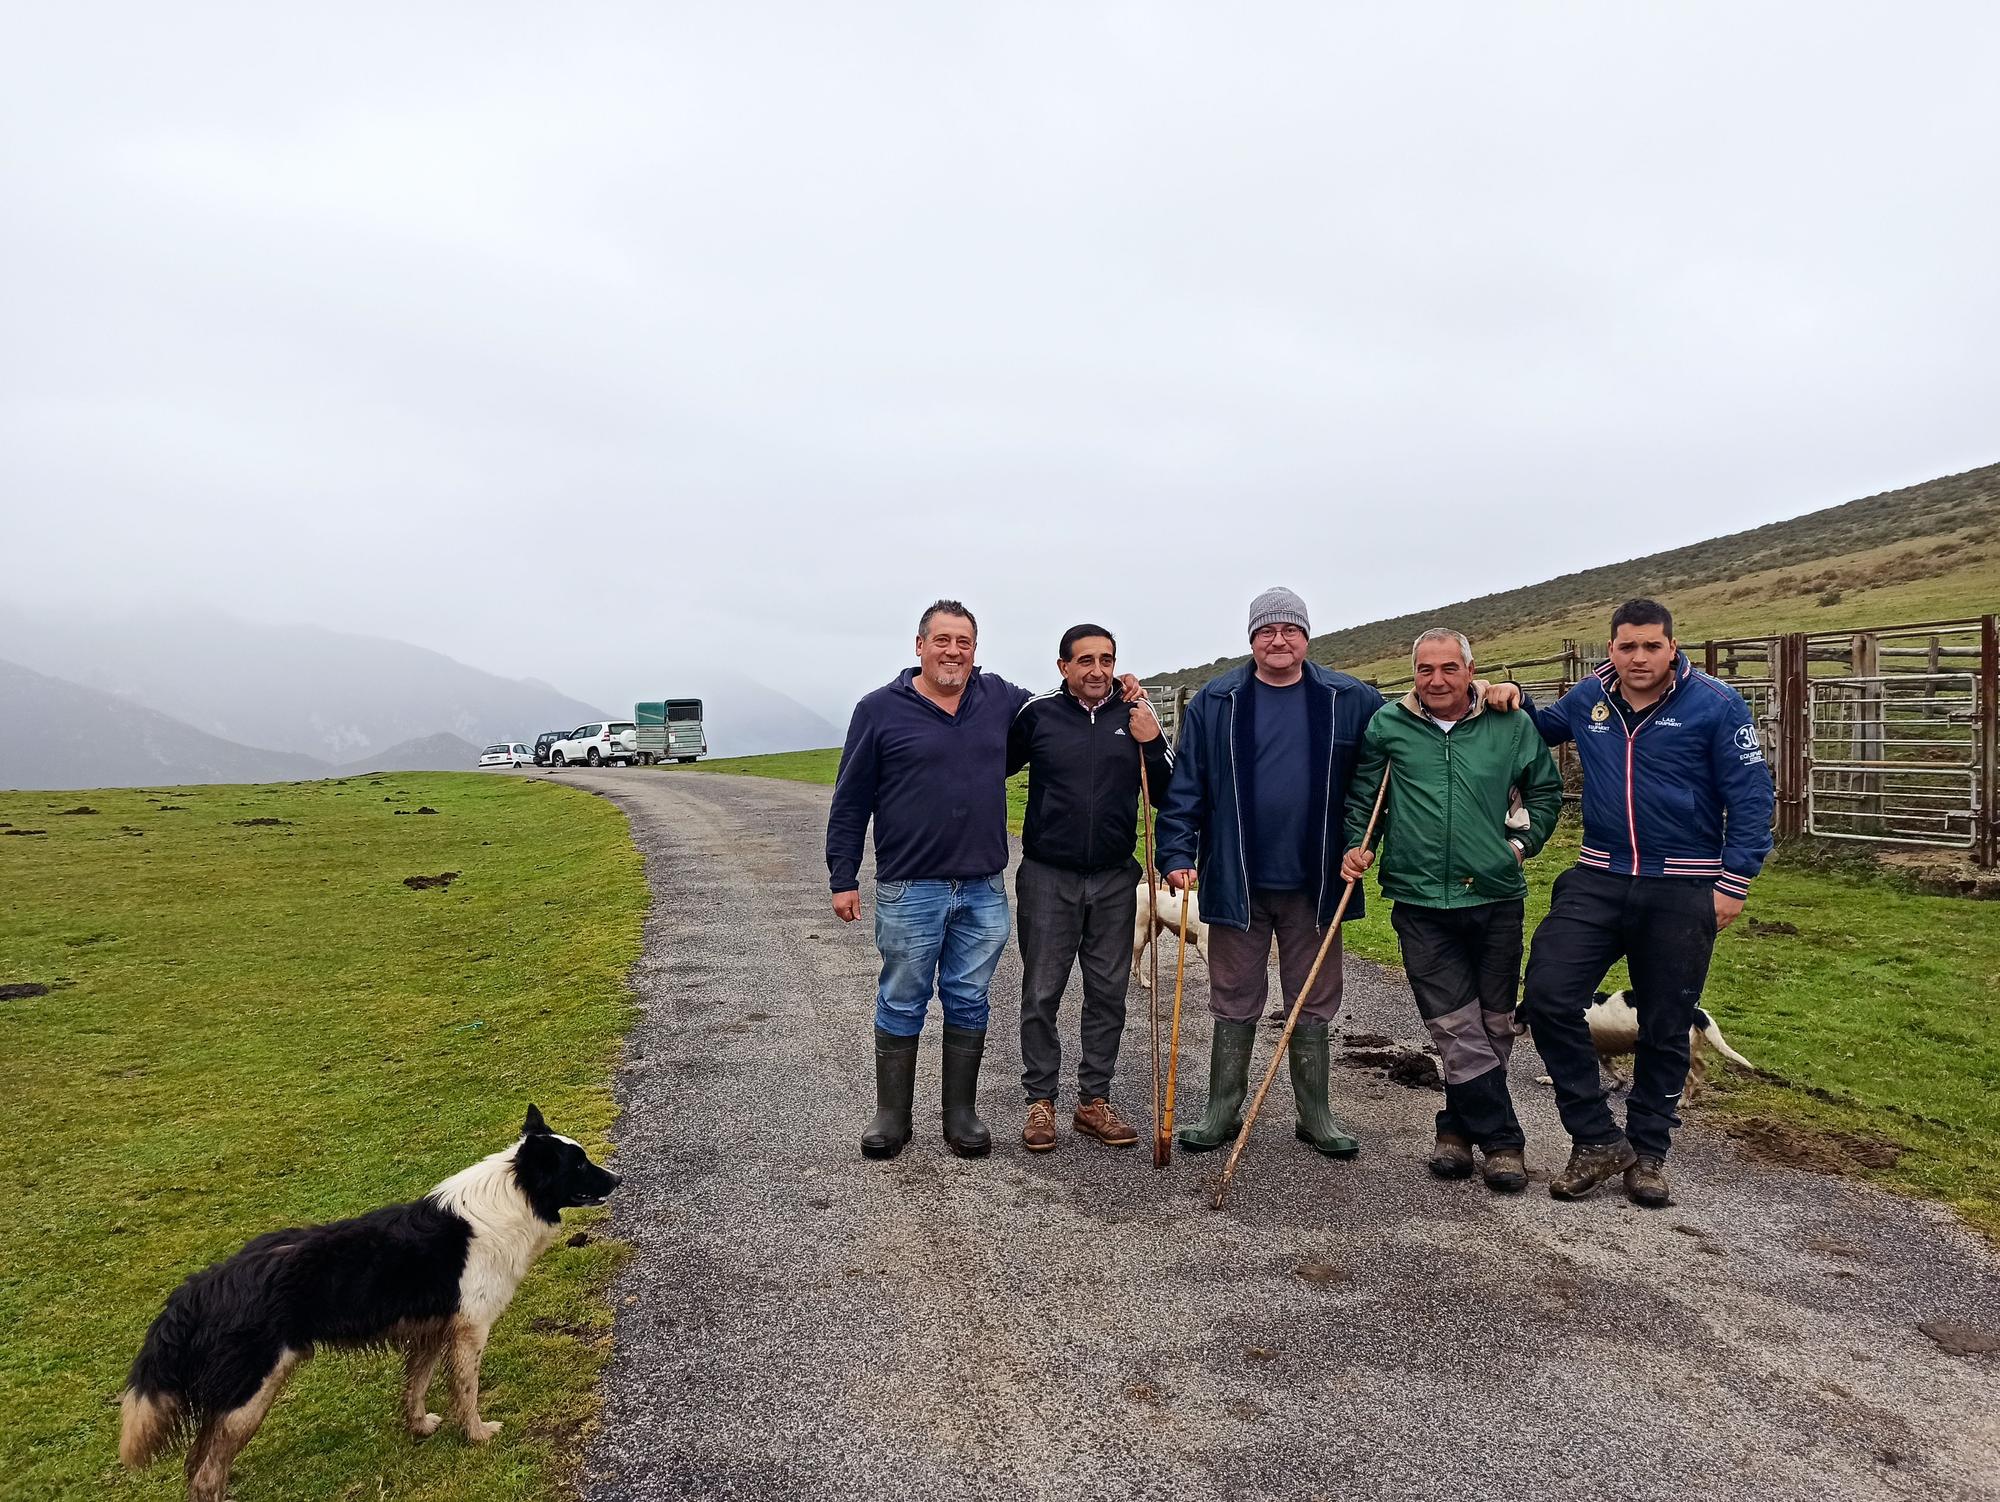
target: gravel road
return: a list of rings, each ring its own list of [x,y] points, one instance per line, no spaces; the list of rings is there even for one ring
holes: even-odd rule
[[[1422,1168],[1437,1094],[1392,1083],[1377,1070],[1335,1067],[1335,1106],[1364,1144],[1354,1162],[1326,1161],[1294,1142],[1282,1071],[1224,1213],[1211,1212],[1200,1187],[1219,1161],[1182,1155],[1155,1173],[1146,1147],[1118,1152],[1068,1137],[1056,1153],[1031,1157],[1018,1146],[1017,956],[1001,963],[981,1106],[997,1145],[983,1162],[951,1158],[939,1137],[935,1019],[918,1081],[918,1136],[895,1163],[865,1163],[856,1139],[873,1106],[870,1037],[875,960],[868,919],[846,928],[830,915],[821,856],[828,789],[766,780],[633,770],[563,774],[626,809],[655,894],[636,982],[642,1009],[621,1075],[615,1227],[637,1250],[617,1289],[616,1353],[580,1485],[592,1502],[678,1497],[1369,1498],[2000,1498],[2000,1354],[1951,1354],[1919,1325],[2000,1333],[2000,1259],[1941,1210],[1844,1181],[1765,1166],[1698,1124],[1676,1150],[1678,1207],[1646,1214],[1609,1192],[1579,1206],[1433,1181]],[[1413,1003],[1395,974],[1350,960],[1341,1031],[1422,1043]],[[1565,1148],[1531,1048],[1517,1059],[1515,1085],[1539,1182]],[[1190,962],[1180,1108],[1191,1114],[1203,1096],[1208,1039],[1205,970]],[[1147,1056],[1144,1002],[1136,991],[1118,1101],[1145,1132]],[[1075,988],[1062,1013],[1066,1051],[1075,1048]]]

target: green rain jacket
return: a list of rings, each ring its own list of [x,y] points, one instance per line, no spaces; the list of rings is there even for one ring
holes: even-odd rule
[[[1426,712],[1414,692],[1380,709],[1369,721],[1345,809],[1346,847],[1361,845],[1386,766],[1394,770],[1378,829],[1377,873],[1385,897],[1429,908],[1461,908],[1524,898],[1527,884],[1508,835],[1521,842],[1524,859],[1540,852],[1561,813],[1563,790],[1559,770],[1529,713],[1486,711],[1480,699],[1448,733]],[[1504,824],[1516,792],[1529,817],[1528,829],[1510,831]]]

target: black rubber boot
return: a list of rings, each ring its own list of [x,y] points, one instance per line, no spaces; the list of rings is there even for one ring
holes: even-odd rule
[[[962,1157],[982,1157],[991,1150],[991,1133],[975,1111],[976,1090],[987,1030],[962,1029],[946,1025],[943,1030],[943,1134],[952,1153]]]
[[[1177,1142],[1189,1152],[1208,1152],[1232,1143],[1241,1128],[1241,1111],[1247,1093],[1248,1075],[1257,1028],[1256,1021],[1238,1023],[1219,1019],[1214,1023],[1207,1106],[1202,1120],[1177,1132]]]
[[[877,1028],[875,1032],[875,1056],[878,1110],[860,1140],[864,1156],[871,1159],[892,1159],[900,1153],[912,1136],[912,1108],[919,1041],[919,1035],[899,1036]]]
[[[1321,1022],[1313,1024],[1302,1023],[1295,1028],[1288,1045],[1288,1061],[1297,1117],[1295,1136],[1322,1154],[1346,1159],[1357,1154],[1360,1145],[1331,1114],[1328,1103],[1329,1073],[1329,1025]]]

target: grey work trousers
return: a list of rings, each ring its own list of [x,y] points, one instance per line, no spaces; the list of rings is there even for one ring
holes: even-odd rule
[[[1072,970],[1081,961],[1083,996],[1078,1084],[1079,1099],[1108,1098],[1126,1018],[1126,1000],[1137,913],[1135,864],[1097,872],[1078,872],[1024,858],[1016,872],[1017,926],[1023,973],[1020,1030],[1024,1090],[1027,1100],[1055,1099],[1062,1066],[1056,1016]]]
[[[1267,971],[1274,939],[1277,947],[1281,988],[1287,1009],[1295,1002],[1316,957],[1325,932],[1317,925],[1315,896],[1309,891],[1253,888],[1251,894],[1248,930],[1211,924],[1208,935],[1211,1011],[1220,1020],[1255,1023],[1261,1016],[1268,991]],[[1343,990],[1343,944],[1336,936],[1300,1019],[1330,1022],[1339,1011]]]

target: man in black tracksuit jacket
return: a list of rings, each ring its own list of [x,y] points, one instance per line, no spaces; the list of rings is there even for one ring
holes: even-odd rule
[[[1021,1037],[1023,1084],[1029,1107],[1022,1141],[1031,1152],[1056,1147],[1054,1103],[1062,1063],[1055,1016],[1072,969],[1081,957],[1084,995],[1075,1130],[1112,1146],[1133,1146],[1138,1134],[1113,1111],[1108,1099],[1124,1024],[1140,867],[1134,857],[1142,755],[1155,807],[1165,796],[1174,761],[1149,704],[1119,699],[1114,639],[1104,627],[1082,623],[1064,634],[1058,653],[1063,686],[1029,700],[1015,716],[1008,743],[1008,773],[1029,768],[1029,794],[1016,887],[1018,936],[1023,966]]]

